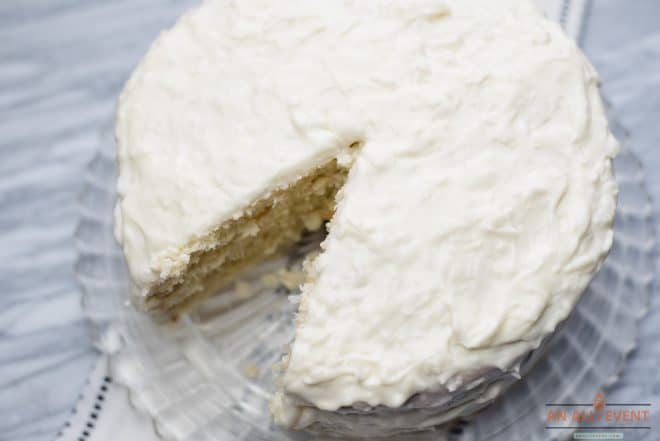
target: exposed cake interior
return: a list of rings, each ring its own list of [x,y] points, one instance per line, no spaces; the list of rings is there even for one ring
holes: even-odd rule
[[[277,190],[251,204],[239,218],[229,220],[219,225],[197,243],[185,270],[163,280],[152,288],[145,300],[147,309],[165,313],[174,317],[191,305],[205,298],[235,279],[240,273],[284,246],[296,242],[305,230],[315,230],[321,227],[324,221],[330,219],[334,210],[336,193],[346,179],[347,169],[342,167],[333,159],[285,188]]]

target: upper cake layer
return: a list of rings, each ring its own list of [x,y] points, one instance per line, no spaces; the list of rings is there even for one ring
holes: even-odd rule
[[[144,292],[153,282],[184,267],[192,244],[214,226],[241,213],[251,202],[335,156],[348,155],[347,146],[359,140],[356,158],[340,158],[344,164],[353,163],[321,254],[311,265],[310,282],[304,286],[298,327],[276,408],[278,421],[291,425],[313,421],[304,403],[328,410],[360,403],[398,407],[419,390],[455,389],[490,367],[507,370],[566,317],[611,247],[616,191],[610,162],[618,147],[607,126],[594,71],[558,26],[544,19],[528,0],[358,0],[220,1],[206,1],[158,39],[129,82],[120,102],[117,127],[120,167],[117,233],[137,285]]]
[[[334,85],[331,72],[319,67],[315,44],[301,45],[306,29],[291,29],[291,39],[281,46],[265,34],[254,40],[249,34],[267,32],[258,28],[277,16],[267,17],[257,1],[246,9],[229,1],[211,1],[182,17],[176,26],[159,37],[131,76],[119,100],[116,123],[119,168],[118,201],[115,212],[115,234],[123,249],[138,296],[144,296],[153,284],[184,269],[197,242],[212,229],[228,219],[238,218],[247,206],[278,188],[285,186],[336,157],[345,165],[350,160],[348,147],[362,135],[363,129],[352,116],[347,96]],[[287,2],[285,15],[296,17],[294,2]]]

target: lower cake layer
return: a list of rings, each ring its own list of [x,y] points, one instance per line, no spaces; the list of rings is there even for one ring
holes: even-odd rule
[[[316,230],[322,227],[323,223],[331,218],[334,208],[336,194],[346,180],[347,170],[339,166],[336,160],[332,160],[284,189],[278,190],[254,203],[238,218],[225,222],[200,241],[199,250],[191,254],[190,261],[185,271],[162,281],[151,290],[143,302],[146,309],[155,313],[163,313],[174,318],[192,305],[202,300],[233,281],[245,270],[284,246],[294,243],[305,230]]]

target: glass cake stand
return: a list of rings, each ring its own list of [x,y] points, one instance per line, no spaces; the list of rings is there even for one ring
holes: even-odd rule
[[[81,220],[75,236],[79,254],[76,270],[83,292],[84,308],[105,348],[114,352],[112,369],[114,380],[128,387],[132,404],[152,417],[158,432],[166,440],[310,440],[310,435],[285,431],[274,426],[269,418],[268,399],[274,388],[273,365],[280,359],[282,348],[290,341],[295,304],[290,301],[290,291],[283,286],[272,288],[261,284],[259,274],[277,267],[297,266],[306,248],[313,247],[318,238],[308,237],[291,253],[254,270],[246,282],[249,289],[230,290],[205,302],[173,324],[159,324],[131,308],[128,302],[128,276],[121,252],[113,237],[112,225],[116,178],[115,150],[111,130],[101,133],[99,152],[88,168],[85,188],[80,200]],[[632,152],[625,147],[626,134],[611,117],[614,132],[625,144],[615,162],[615,171],[620,190],[615,226],[614,245],[601,270],[569,318],[549,342],[546,352],[523,379],[512,386],[488,408],[469,419],[438,429],[432,434],[417,434],[410,439],[491,440],[540,440],[569,438],[571,429],[545,430],[546,403],[591,402],[595,394],[615,382],[624,367],[626,356],[635,347],[638,321],[643,317],[654,280],[654,234],[651,203],[644,182],[643,168]]]

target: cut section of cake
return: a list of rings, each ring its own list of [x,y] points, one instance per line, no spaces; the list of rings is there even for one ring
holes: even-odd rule
[[[527,0],[422,0],[330,1],[207,0],[157,39],[128,82],[120,100],[117,115],[119,173],[115,231],[129,265],[136,303],[147,310],[175,315],[233,279],[247,267],[330,220],[321,253],[309,263],[301,297],[295,338],[283,362],[284,371],[272,407],[275,420],[284,426],[336,433],[379,435],[418,430],[479,409],[519,375],[525,360],[567,317],[610,249],[617,191],[611,164],[619,146],[609,131],[599,94],[597,75],[572,41]]]

